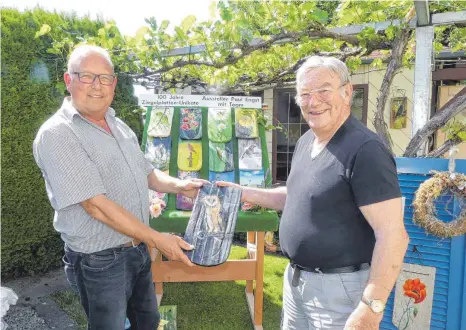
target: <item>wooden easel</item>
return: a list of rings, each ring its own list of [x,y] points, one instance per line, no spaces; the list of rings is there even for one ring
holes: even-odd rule
[[[180,262],[168,261],[162,261],[162,255],[156,248],[151,248],[152,264],[152,271],[158,305],[160,305],[163,295],[163,283],[184,282],[198,282],[225,281],[246,280],[246,289],[245,291],[247,303],[255,330],[262,330],[263,308],[263,286],[264,264],[264,232],[247,232],[247,259],[243,260],[229,260],[222,265],[211,267],[203,267],[199,266],[189,267]]]

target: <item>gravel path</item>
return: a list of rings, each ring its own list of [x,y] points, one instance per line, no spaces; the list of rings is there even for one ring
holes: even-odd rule
[[[74,330],[78,328],[76,325],[63,310],[61,310],[49,296],[56,291],[60,291],[69,290],[63,269],[59,268],[41,276],[36,276],[28,277],[2,282],[1,285],[12,289],[18,296],[18,300],[16,305],[12,305],[3,319],[8,325],[7,330],[31,330],[70,329]]]
[[[7,313],[3,320],[7,325],[7,330],[50,330],[51,328],[46,324],[44,319],[38,316],[36,312],[30,307],[12,306]]]

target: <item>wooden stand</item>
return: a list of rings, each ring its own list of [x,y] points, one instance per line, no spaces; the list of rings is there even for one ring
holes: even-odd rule
[[[255,330],[262,330],[263,300],[264,249],[264,232],[247,232],[247,250],[248,258],[245,260],[229,260],[221,265],[212,267],[203,267],[199,266],[189,267],[179,262],[169,261],[162,261],[162,255],[154,248],[151,249],[152,261],[152,268],[153,280],[156,286],[156,293],[158,305],[160,305],[163,295],[163,282],[196,282],[223,281],[246,280],[246,299]]]

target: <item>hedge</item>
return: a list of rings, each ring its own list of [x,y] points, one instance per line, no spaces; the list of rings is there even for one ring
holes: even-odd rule
[[[12,9],[2,8],[1,23],[2,36],[1,40],[2,54],[1,70],[2,104],[1,137],[2,141],[1,158],[2,179],[1,192],[2,231],[1,240],[2,265],[1,272],[4,278],[42,273],[61,264],[60,260],[63,253],[63,243],[53,227],[53,211],[48,200],[41,172],[36,165],[32,153],[32,142],[41,124],[57,110],[63,101],[64,93],[62,80],[67,58],[48,53],[47,49],[52,47],[52,36],[34,37],[43,24],[48,24],[57,35],[63,31],[76,37],[86,34],[95,35],[97,31],[105,23],[62,13],[53,13],[38,9],[22,12]],[[140,138],[142,134],[142,127],[138,114],[132,112],[137,108],[137,102],[133,94],[132,81],[130,77],[119,77],[115,99],[113,104],[118,116],[128,123]]]

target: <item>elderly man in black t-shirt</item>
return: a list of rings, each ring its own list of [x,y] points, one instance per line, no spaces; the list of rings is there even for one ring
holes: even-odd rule
[[[350,114],[352,87],[348,70],[344,63],[337,59],[326,57],[310,57],[297,72],[297,102],[301,109],[302,115],[311,129],[301,137],[296,146],[290,173],[286,187],[267,189],[243,187],[242,200],[283,211],[280,227],[280,243],[285,256],[291,260],[284,273],[282,329],[378,329],[387,299],[399,273],[408,242],[408,237],[402,220],[402,202],[394,158],[377,136]],[[217,185],[235,185],[220,181]]]

